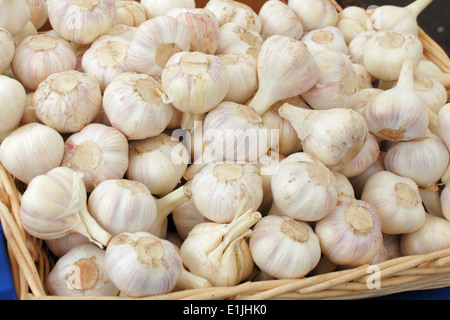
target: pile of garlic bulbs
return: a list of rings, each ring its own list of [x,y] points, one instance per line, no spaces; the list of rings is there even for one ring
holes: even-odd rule
[[[236,285],[246,280],[302,278],[320,272],[322,262],[331,264],[333,270],[375,263],[402,255],[421,254],[450,247],[450,108],[446,89],[450,76],[423,58],[423,47],[418,37],[416,17],[433,0],[417,0],[407,7],[384,6],[372,11],[349,6],[340,12],[327,0],[266,0],[258,13],[243,2],[228,0],[210,0],[201,8],[192,0],[32,0],[0,0],[0,161],[23,188],[20,211],[24,230],[44,241],[57,260],[45,284],[49,294],[69,296],[117,296],[140,297],[187,289]]]

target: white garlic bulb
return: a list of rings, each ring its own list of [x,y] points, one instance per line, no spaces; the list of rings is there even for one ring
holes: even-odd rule
[[[271,187],[273,199],[277,209],[283,214],[295,219],[305,221],[316,221],[321,219],[327,215],[335,206],[337,202],[337,196],[336,179],[333,173],[321,162],[312,158],[307,154],[303,152],[299,152],[291,155],[282,160],[279,164],[277,172],[272,175],[271,182]]]
[[[83,128],[82,130],[69,136],[65,141],[64,155],[61,162],[61,166],[69,167],[83,174],[83,180],[85,184],[87,192],[91,192],[98,184],[105,180],[112,179],[120,179],[125,175],[129,162],[128,151],[129,147],[127,139],[122,132],[115,128],[101,124],[93,123]]]
[[[179,141],[162,132],[160,135],[153,137],[130,142],[129,163],[126,174],[127,178],[144,183],[153,195],[164,196],[175,189],[180,182],[187,168],[189,161],[188,151],[184,145]]]
[[[306,45],[311,52],[318,51],[331,50],[341,52],[346,55],[348,55],[349,51],[343,35],[340,29],[334,26],[323,27],[325,28],[316,29],[312,30],[306,33],[301,39]]]
[[[105,33],[115,24],[116,18],[116,11],[115,0],[98,0],[76,1],[67,0],[57,1],[47,1],[48,9],[48,17],[53,29],[65,39],[78,44],[90,44],[98,37]]]
[[[2,140],[19,126],[21,120],[24,113],[26,102],[26,91],[22,84],[17,80],[4,75],[0,75],[0,101],[2,101],[0,108],[0,114],[2,115],[0,118],[0,141]]]
[[[175,246],[169,241],[159,238],[150,233],[144,232],[137,232],[133,233],[122,233],[112,238],[105,252],[105,270],[106,274],[121,292],[131,297],[141,297],[161,294],[170,292],[175,286],[183,268],[182,261],[179,253]]]
[[[39,34],[28,37],[17,46],[15,54],[11,64],[12,70],[26,88],[33,91],[37,89],[38,85],[50,75],[54,73],[61,72],[67,70],[75,70],[77,61],[74,49],[69,42],[64,39],[51,36],[44,34]]]
[[[3,75],[10,65],[15,53],[15,45],[14,40],[10,33],[5,29],[4,28],[0,28],[0,49],[2,53],[3,53],[1,58],[0,59],[0,75]]]
[[[380,171],[367,180],[360,199],[367,202],[375,207],[380,217],[381,225],[381,231],[386,234],[403,234],[413,232],[419,229],[424,223],[426,214],[419,191],[417,184],[411,179],[399,176],[389,171]]]
[[[102,104],[102,96],[99,83],[88,74],[74,70],[68,70],[52,74],[39,84],[33,97],[33,102],[36,108],[36,114],[38,118],[42,123],[51,127],[61,133],[72,133],[80,131],[83,127],[92,122],[96,117],[100,111]]]
[[[368,125],[370,131],[379,137],[391,141],[398,141],[411,140],[422,136],[428,128],[429,123],[429,119],[424,102],[420,98],[414,89],[413,74],[413,61],[407,60],[403,63],[401,73],[396,86],[381,93],[374,97],[366,106],[363,113]]]
[[[322,253],[331,261],[338,265],[342,265],[355,266],[367,263],[375,257],[379,250],[383,242],[380,218],[375,208],[367,202],[350,197],[343,197],[341,196],[337,205],[327,216],[315,223],[315,232],[319,239],[321,246]]]
[[[66,254],[69,251],[76,246],[82,244],[90,243],[89,239],[83,235],[79,233],[69,233],[69,234],[60,238],[44,240],[46,245],[53,255],[59,258]]]
[[[348,44],[359,34],[368,30],[368,21],[369,17],[365,9],[361,7],[355,6],[350,5],[342,9],[339,13],[339,18],[335,26],[340,29],[344,37],[345,42]]]
[[[288,5],[298,16],[306,32],[307,31],[323,28],[329,26],[335,26],[339,18],[339,15],[337,10],[332,4],[329,0],[288,0]]]
[[[137,27],[128,26],[123,24],[116,24],[110,28],[104,35],[105,36],[109,35],[114,36],[118,36],[123,37],[129,40],[130,41],[132,40],[137,30]]]
[[[25,26],[30,20],[31,15],[31,11],[27,0],[0,0],[0,28],[6,29],[13,37],[17,35]]]
[[[425,254],[440,250],[450,248],[450,222],[446,219],[428,214],[426,216],[425,222],[421,228],[414,232],[402,235],[400,241],[401,253],[406,256],[409,255]]]
[[[142,3],[135,1],[116,1],[116,24],[121,24],[133,27],[137,27],[141,24],[147,20],[146,12],[145,8]]]
[[[100,226],[90,214],[87,209],[87,193],[82,179],[82,175],[67,167],[56,167],[45,174],[35,177],[28,185],[22,197],[20,210],[20,214],[24,228],[29,234],[37,238],[46,240],[51,239],[60,238],[74,232],[79,233],[89,238],[90,241],[101,247],[106,247],[112,236],[104,230]]]
[[[416,92],[424,102],[425,106],[438,115],[440,109],[446,104],[447,100],[447,91],[445,87],[437,80],[431,77],[420,75],[414,75],[414,88]]]
[[[445,183],[444,187],[442,189],[438,198],[439,199],[439,203],[441,206],[442,217],[443,217],[450,221],[450,188],[448,183]]]
[[[83,71],[94,77],[99,83],[102,93],[105,89],[114,78],[122,73],[134,71],[130,63],[129,63],[127,54],[130,42],[127,38],[119,36],[105,35],[96,39],[84,53],[82,57],[81,64]]]
[[[19,180],[27,184],[38,175],[45,174],[49,171],[59,166],[63,158],[64,150],[64,141],[61,135],[55,130],[42,124],[36,123],[31,123],[18,128],[5,138],[0,146],[0,161],[11,174]]]
[[[300,278],[304,276],[314,269],[318,264],[321,257],[321,252],[319,240],[311,227],[307,223],[287,217],[269,215],[264,217],[254,226],[252,235],[249,240],[249,244],[252,255],[256,265],[263,271],[272,276],[280,279],[293,278]]]
[[[358,95],[358,91],[359,77],[351,60],[346,55],[341,52],[330,50],[319,51],[314,53],[314,58],[319,68],[319,77],[317,81],[311,89],[301,94],[302,98],[315,110],[320,110],[338,107],[341,108],[352,108],[356,103]]]
[[[365,45],[369,39],[375,35],[376,35],[376,31],[372,30],[369,30],[362,32],[357,35],[348,43],[348,47],[349,53],[351,60],[355,63],[364,65],[364,49]]]
[[[242,200],[246,197],[248,200],[245,205],[244,209],[257,208],[261,205],[263,194],[262,179],[258,167],[252,164],[243,164],[231,162],[221,162],[219,163],[209,163],[195,175],[192,181],[192,195],[196,207],[201,212],[203,216],[212,221],[219,223],[230,223],[234,218]]]
[[[355,197],[359,199],[361,195],[365,184],[368,179],[374,174],[380,171],[385,170],[384,163],[384,157],[386,152],[380,150],[380,154],[377,160],[368,167],[365,171],[358,175],[353,177],[349,178],[348,179],[353,187],[354,193],[355,191]]]
[[[276,0],[270,0],[263,3],[258,14],[260,18],[262,27],[261,31],[261,35],[264,39],[277,34],[291,37],[300,40],[304,34],[304,28],[296,14],[287,4],[282,1]]]
[[[97,296],[118,296],[119,290],[111,281],[105,272],[105,251],[90,243],[77,245],[64,255],[58,259],[48,275],[46,281],[46,285],[51,295],[62,296],[82,297]]]
[[[252,108],[261,115],[265,112],[275,103],[281,100],[303,94],[312,88],[317,82],[319,78],[319,69],[318,65],[310,52],[302,41],[289,37],[279,35],[275,35],[265,39],[258,57],[258,74],[259,84],[258,89],[255,95],[248,104]]]
[[[362,115],[368,103],[376,96],[384,91],[383,89],[375,88],[364,88],[366,89],[362,89],[359,91],[353,106],[352,105],[352,109],[356,111]]]
[[[36,30],[39,30],[47,22],[48,16],[48,7],[46,1],[47,0],[27,0],[28,3],[30,8],[30,20],[34,26]]]
[[[197,52],[180,52],[173,55],[167,63],[162,73],[161,78],[162,84],[165,92],[171,101],[173,106],[184,113],[181,128],[186,129],[192,128],[194,121],[201,115],[210,111],[218,105],[224,98],[228,92],[229,84],[228,72],[226,66],[218,56]]]
[[[257,59],[262,46],[264,40],[261,35],[257,32],[246,28],[236,23],[232,22],[228,22],[221,26],[219,30],[220,34],[219,44],[215,54],[223,54],[230,53],[247,54],[252,56]]]
[[[14,37],[14,41],[16,45],[16,46],[22,43],[27,37],[35,35],[38,35],[38,32],[35,27],[31,21],[28,21],[27,23],[21,31],[15,36]]]
[[[172,9],[177,8],[181,8],[192,9],[196,7],[195,0],[141,0],[140,3],[144,6],[146,11],[147,19],[150,19],[155,17],[164,15]]]
[[[191,40],[190,30],[183,24],[171,16],[163,15],[147,20],[138,27],[129,46],[128,53],[128,60],[131,66],[136,72],[143,73],[160,77],[170,57],[176,53],[189,51]]]
[[[337,172],[333,172],[336,178],[336,187],[338,195],[338,197],[342,196],[350,196],[356,198],[356,194],[353,186],[350,180],[346,176],[341,173]]]
[[[438,134],[439,136],[445,144],[448,149],[450,150],[450,137],[449,133],[450,119],[450,103],[446,103],[443,107],[442,106],[438,113],[437,122]]]
[[[213,286],[235,286],[250,275],[253,270],[254,264],[247,240],[252,233],[251,227],[261,219],[261,214],[252,210],[243,211],[242,206],[237,211],[233,220],[229,224],[224,223],[204,222],[195,226],[181,245],[180,252],[183,263],[189,271],[210,281]]]
[[[296,130],[298,135],[302,142],[303,150],[313,158],[319,160],[328,167],[333,170],[338,170],[355,158],[364,146],[364,142],[369,132],[367,126],[365,119],[357,112],[351,109],[343,108],[336,108],[321,110],[309,110],[293,106],[286,103],[279,110],[280,116],[288,120]]]

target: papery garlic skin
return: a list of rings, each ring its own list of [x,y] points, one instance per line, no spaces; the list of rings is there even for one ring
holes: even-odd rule
[[[145,139],[130,142],[129,163],[126,174],[127,178],[144,183],[153,195],[164,196],[173,190],[180,182],[187,168],[189,160],[187,148],[181,143],[167,134],[163,133],[157,136]]]
[[[381,232],[388,234],[404,234],[416,231],[424,224],[426,212],[422,204],[422,201],[417,184],[411,179],[399,176],[389,171],[382,171],[373,175],[366,183],[361,196],[361,200],[368,202],[376,208],[381,220]]]
[[[331,261],[339,265],[357,266],[367,263],[377,254],[383,242],[380,219],[376,210],[373,206],[366,202],[349,197],[340,197],[340,201],[332,211],[324,218],[315,223],[315,232],[318,237],[321,244],[322,253]]]
[[[25,26],[30,20],[31,15],[31,11],[27,0],[18,0],[12,1],[8,0],[4,0],[0,2],[0,28],[6,29],[13,37],[17,35]]]
[[[92,122],[100,111],[102,103],[102,95],[98,82],[88,74],[74,70],[69,70],[52,74],[39,84],[33,97],[33,102],[36,107],[36,115],[42,123],[51,127],[61,133],[73,133],[81,130],[83,127]]]
[[[105,252],[105,272],[114,284],[126,295],[132,297],[141,297],[161,294],[170,292],[174,288],[183,267],[181,258],[179,253],[173,244],[166,240],[157,237],[150,233],[142,232],[137,232],[133,233],[122,233],[112,238]]]
[[[195,1],[193,0],[141,0],[140,3],[145,7],[146,11],[147,19],[150,19],[155,17],[164,15],[172,9],[177,8],[181,8],[192,9],[196,7]]]
[[[93,0],[83,1],[71,0],[55,1],[47,1],[48,7],[48,18],[54,30],[64,38],[69,41],[79,44],[87,44],[91,43],[98,37],[105,33],[115,24],[116,16],[116,11],[115,0]]]
[[[446,219],[428,214],[427,213],[424,225],[418,230],[414,232],[402,235],[400,241],[401,254],[406,255],[416,255],[425,254],[440,250],[450,248],[450,222]]]
[[[64,141],[61,135],[55,130],[42,124],[36,123],[31,123],[23,126],[15,130],[3,140],[0,146],[0,161],[11,174],[19,180],[27,184],[38,175],[45,174],[49,171],[59,166],[63,158],[64,150]]]
[[[244,209],[258,208],[262,201],[263,195],[262,180],[258,168],[252,164],[241,164],[231,162],[209,163],[203,169],[194,176],[191,187],[195,205],[205,218],[218,223],[230,223],[234,218],[239,207],[244,199],[247,199]]]
[[[0,49],[3,54],[0,60],[0,75],[3,75],[9,66],[14,56],[15,52],[15,45],[14,40],[10,33],[6,29],[2,28],[0,28]]]
[[[133,27],[137,27],[141,24],[147,20],[146,11],[144,6],[140,2],[134,1],[116,1],[116,24],[122,24]]]
[[[173,112],[173,107],[168,101],[159,78],[150,75],[131,72],[125,72],[115,77],[106,88],[103,95],[103,107],[106,115],[111,123],[111,125],[120,130],[131,140],[137,140],[146,138],[156,136],[163,132],[172,118]]]
[[[312,30],[306,33],[301,39],[307,46],[311,52],[317,51],[330,50],[336,51],[348,55],[349,51],[343,35],[341,31],[337,27],[333,26],[323,27],[325,28],[316,29]]]
[[[37,89],[38,85],[50,75],[67,70],[75,70],[77,61],[74,49],[69,42],[61,38],[54,37],[44,34],[40,34],[28,37],[17,46],[14,57],[11,63],[12,70],[26,88],[33,91]]]
[[[110,280],[105,272],[105,251],[92,244],[80,244],[72,249],[63,256],[59,258],[51,270],[46,281],[46,285],[51,295],[62,296],[82,297],[97,296],[117,296],[120,290]]]
[[[231,22],[236,23],[244,27],[245,29],[252,30],[258,33],[261,33],[261,20],[258,14],[248,5],[244,3],[238,1],[230,0],[210,0],[206,3],[205,8],[211,11],[217,18],[219,25],[220,26]]]
[[[269,215],[264,217],[254,226],[252,235],[249,240],[249,244],[252,255],[256,265],[262,270],[270,275],[279,279],[294,278],[299,278],[304,276],[316,267],[321,257],[321,252],[319,240],[311,227],[307,223],[287,217]]]
[[[24,87],[19,81],[4,75],[0,75],[0,101],[2,101],[0,108],[0,114],[2,115],[0,118],[0,141],[2,140],[19,126],[22,117],[25,109],[26,101],[26,92]]]
[[[345,42],[348,44],[359,34],[368,30],[368,26],[367,24],[369,17],[365,9],[360,7],[354,6],[349,6],[344,8],[339,14],[339,19],[337,23],[336,22],[336,27],[340,29],[344,37]]]
[[[91,192],[97,185],[103,181],[110,179],[120,179],[125,175],[129,162],[128,152],[129,148],[128,141],[122,132],[115,128],[101,124],[92,123],[83,128],[81,131],[73,134],[68,137],[65,142],[64,155],[61,162],[61,166],[66,166],[82,173],[87,192]]]
[[[332,5],[330,1],[326,0],[288,0],[288,5],[298,16],[303,26],[305,31],[308,31],[321,28],[328,26],[335,26],[339,18],[338,12],[336,8]]]
[[[285,215],[298,220],[307,221],[316,221],[321,219],[327,215],[335,206],[337,202],[337,196],[336,179],[334,175],[324,164],[317,160],[312,159],[309,155],[303,152],[299,152],[291,155],[282,160],[279,165],[277,172],[272,175],[271,182],[271,187],[273,200],[278,210]]]
[[[275,34],[287,36],[300,40],[304,34],[304,28],[294,11],[284,2],[277,0],[269,0],[262,5],[258,14],[260,18],[262,27],[261,32],[261,36],[265,39]]]
[[[30,8],[30,20],[37,30],[38,30],[47,22],[48,16],[48,8],[46,0],[27,0],[28,3]]]
[[[160,77],[170,57],[179,52],[185,52],[190,50],[191,38],[189,29],[183,24],[171,16],[163,15],[147,20],[138,27],[128,49],[128,61],[136,72],[143,73]]]
[[[239,24],[232,22],[228,22],[221,26],[219,30],[220,32],[220,39],[216,54],[236,53],[241,54],[247,54],[253,56],[256,60],[257,58],[264,40],[260,34],[255,31],[247,29]]]

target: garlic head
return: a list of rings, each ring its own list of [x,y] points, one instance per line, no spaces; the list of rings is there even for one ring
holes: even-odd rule
[[[3,54],[0,60],[0,75],[3,75],[10,65],[15,53],[15,45],[14,40],[9,31],[3,28],[0,28],[0,49]]]
[[[24,112],[27,98],[26,97],[26,92],[24,86],[17,80],[4,75],[0,75],[0,101],[2,101],[0,108],[0,112],[2,115],[0,118],[0,142],[13,131],[18,128]]]

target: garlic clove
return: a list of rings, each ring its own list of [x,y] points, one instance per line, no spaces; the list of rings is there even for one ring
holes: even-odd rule
[[[0,75],[3,75],[6,71],[10,65],[15,53],[15,45],[14,40],[12,36],[9,31],[3,28],[0,28],[0,49],[3,54],[0,60]]]
[[[308,31],[322,28],[328,26],[335,26],[339,18],[339,15],[337,10],[329,0],[288,0],[288,6],[292,8],[299,18],[305,30]]]
[[[55,130],[49,127],[39,123],[31,123],[18,128],[5,138],[0,146],[0,161],[8,171],[16,178],[26,184],[29,184],[33,178],[46,173],[59,166],[63,158],[64,152],[64,141],[62,136]]]
[[[258,14],[260,18],[262,27],[261,35],[264,39],[277,34],[291,37],[300,40],[304,34],[304,28],[294,11],[284,2],[276,0],[268,0],[262,5]]]
[[[369,16],[364,8],[356,6],[346,6],[343,10],[339,12],[339,18],[336,27],[340,29],[343,35],[345,42],[348,44],[359,34],[368,30],[368,22]]]
[[[2,101],[0,108],[0,112],[2,115],[0,118],[0,141],[4,140],[11,132],[18,128],[19,125],[24,113],[26,102],[26,91],[22,84],[17,80],[4,75],[0,75],[0,101]]]
[[[287,217],[271,216],[264,217],[256,223],[249,241],[250,250],[255,263],[261,270],[278,279],[297,278],[303,277],[316,267],[321,257],[321,251],[319,241],[312,228],[306,222],[300,221]]]
[[[348,55],[349,51],[342,32],[341,30],[334,26],[323,27],[325,28],[316,29],[312,30],[306,33],[301,39],[306,45],[311,52],[318,51],[331,50],[341,52],[346,55]]]

